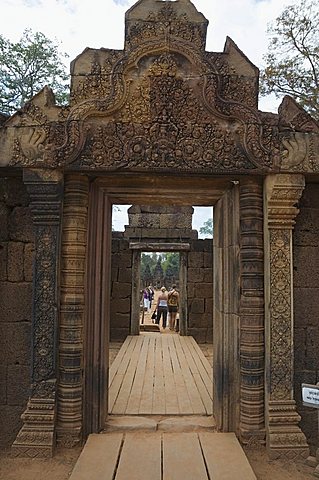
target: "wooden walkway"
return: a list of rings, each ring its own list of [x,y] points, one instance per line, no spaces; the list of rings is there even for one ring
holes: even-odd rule
[[[121,348],[110,369],[109,384],[109,413],[115,415],[212,415],[213,390],[212,377],[212,369],[193,337],[182,337],[176,334],[142,333],[141,335],[127,337]]]
[[[70,480],[256,480],[256,477],[234,433],[109,433],[90,435],[84,448],[71,475]]]

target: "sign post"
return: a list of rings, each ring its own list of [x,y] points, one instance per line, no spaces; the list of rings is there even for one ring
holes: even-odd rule
[[[315,408],[319,409],[319,382],[315,385],[308,384],[302,383],[302,397],[303,405],[308,407]],[[307,461],[308,465],[315,467],[313,474],[314,476],[319,478],[319,447],[316,452],[316,457],[308,457]],[[319,426],[319,414],[318,416],[318,428]]]

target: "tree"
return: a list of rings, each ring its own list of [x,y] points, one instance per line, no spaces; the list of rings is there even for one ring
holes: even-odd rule
[[[268,47],[268,53],[263,57],[267,67],[261,72],[261,94],[265,95],[273,92],[278,98],[285,94],[290,95],[315,118],[319,120],[319,0],[301,0],[296,4],[287,6],[279,17],[269,26],[268,31],[271,37]]]
[[[30,30],[26,28],[19,42],[13,43],[0,34],[0,112],[11,115],[20,108],[47,84],[54,90],[58,103],[63,103],[67,100],[68,92],[66,68],[61,58],[68,56],[59,52],[57,44],[49,39],[43,34],[39,32],[34,33]]]
[[[213,235],[213,220],[214,219],[210,218],[209,219],[205,221],[203,225],[199,230],[200,234],[205,235],[209,237],[212,237]]]

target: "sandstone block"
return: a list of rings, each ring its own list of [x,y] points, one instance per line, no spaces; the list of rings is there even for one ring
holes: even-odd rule
[[[313,287],[319,285],[319,262],[318,247],[307,247],[299,247],[295,249],[294,256],[294,287]],[[308,273],[311,272],[311,275]]]
[[[213,300],[212,298],[210,299],[205,299],[205,313],[207,313],[212,314],[213,310]]]
[[[130,283],[113,282],[112,287],[112,298],[123,298],[130,297],[131,295],[132,287],[131,283]]]
[[[204,268],[203,270],[204,278],[204,282],[212,284],[213,278],[213,272],[212,268]]]
[[[197,343],[206,343],[206,329],[190,328],[189,330],[189,334],[194,337]]]
[[[203,252],[204,263],[204,267],[207,268],[213,268],[213,249],[212,247],[211,252]]]
[[[195,297],[195,286],[196,284],[188,282],[187,285],[187,292],[188,298],[189,300]]]
[[[12,323],[0,323],[0,365],[8,365],[13,364],[26,366],[30,364],[31,342],[31,324],[28,322]]]
[[[204,254],[203,252],[190,252],[188,256],[188,267],[193,268],[199,268],[203,266]]]
[[[306,369],[311,370],[313,369],[318,370],[319,368],[319,357],[318,353],[319,337],[319,327],[308,327],[307,329],[306,350],[306,354],[305,365]]]
[[[195,298],[212,298],[213,296],[213,285],[210,283],[200,283],[195,286]]]
[[[8,405],[19,405],[24,406],[28,399],[30,392],[30,385],[31,381],[30,372],[30,367],[26,366],[18,365],[8,365],[8,370],[7,401]]]
[[[319,310],[319,301],[318,303],[319,288],[294,288],[294,307],[295,327],[318,326]]]
[[[306,345],[307,329],[305,328],[295,328],[294,331],[294,357],[295,365],[296,369],[305,369],[306,351]]]
[[[23,256],[24,250],[24,244],[20,242],[9,242],[8,245],[8,268],[7,266],[8,280],[11,282],[23,282],[24,276],[24,254]]]
[[[0,203],[0,226],[1,224],[0,233],[0,242],[7,241],[9,237],[8,229],[9,213],[9,209],[2,203]]]
[[[118,280],[120,282],[128,283],[132,281],[132,269],[123,267],[122,269],[120,266]]]
[[[110,331],[110,340],[113,341],[124,341],[125,339],[129,334],[129,328],[114,328],[112,327]]]
[[[141,431],[156,431],[157,427],[157,422],[154,420],[149,418],[137,416],[116,416],[112,415],[111,417],[108,417],[105,430],[108,432],[121,431],[132,431],[136,430]]]
[[[18,283],[0,282],[0,291],[1,305],[0,322],[10,322],[31,321],[32,296],[32,284],[24,282],[25,283]]]
[[[111,278],[112,282],[118,282],[118,276],[119,270],[118,266],[113,266],[112,264],[111,271]]]
[[[28,206],[29,202],[29,196],[26,187],[23,182],[22,178],[9,178],[1,180],[5,180],[4,185],[0,187],[0,198],[2,194],[5,199],[7,205],[11,207],[18,206]]]
[[[7,366],[4,365],[0,365],[0,405],[3,405],[7,403]]]
[[[125,328],[129,329],[130,323],[130,314],[120,313],[114,312],[116,313],[112,314],[111,322],[111,326],[112,330],[114,328],[118,329],[119,328]]]
[[[34,228],[30,209],[27,207],[15,207],[11,213],[8,220],[9,224],[8,226],[10,239],[12,240],[30,243],[34,243]]]
[[[26,244],[24,248],[24,280],[27,282],[32,282],[33,277],[33,273],[34,253],[35,255],[34,249],[34,245],[32,244]]]
[[[190,313],[197,314],[203,314],[205,310],[204,298],[197,298],[195,297],[192,301],[190,305]]]
[[[0,438],[0,447],[7,447],[11,445],[15,439],[17,434],[22,426],[21,415],[25,409],[26,405],[22,407],[23,406],[15,406],[5,405],[0,407],[0,429],[1,433]]]
[[[8,252],[7,243],[5,242],[1,243],[0,244],[0,282],[2,281],[6,281],[7,279],[7,260],[8,262],[7,255],[7,250]]]
[[[130,314],[131,306],[131,302],[130,298],[128,298],[122,299],[118,298],[111,301],[111,308],[112,312],[117,313],[119,313]]]
[[[188,277],[189,281],[194,282],[192,283],[203,282],[204,278],[204,274],[203,269],[199,268],[189,268],[187,274],[188,272]]]

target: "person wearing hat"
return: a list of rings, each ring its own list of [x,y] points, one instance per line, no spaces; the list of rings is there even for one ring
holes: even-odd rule
[[[166,292],[166,288],[162,286],[160,296],[159,294],[156,307],[157,309],[157,313],[156,322],[159,326],[161,316],[163,316],[162,325],[163,329],[165,329],[166,328],[167,318],[168,307],[167,306],[168,296]]]
[[[168,294],[168,302],[169,322],[169,326],[170,330],[172,330],[176,329],[176,319],[177,313],[179,309],[179,294],[177,290],[176,289],[176,284],[172,285],[172,289]]]

